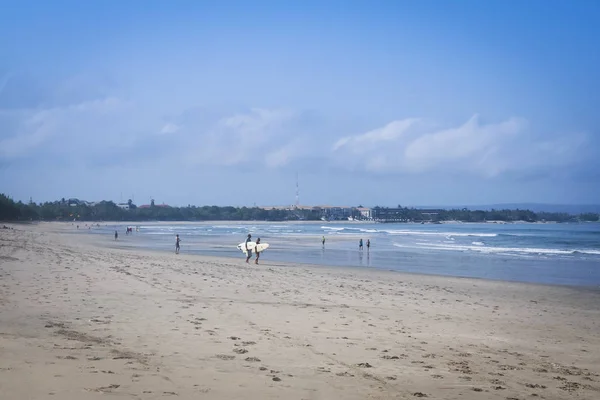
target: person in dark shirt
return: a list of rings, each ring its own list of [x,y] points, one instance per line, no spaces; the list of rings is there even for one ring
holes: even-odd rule
[[[179,254],[180,248],[180,239],[178,233],[176,236],[176,254]]]
[[[247,238],[245,242],[245,249],[247,253],[246,263],[249,263],[249,260],[252,256],[252,251],[248,246],[248,244],[251,240],[251,234],[248,234]]]

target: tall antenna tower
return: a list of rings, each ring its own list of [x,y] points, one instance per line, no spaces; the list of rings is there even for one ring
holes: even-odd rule
[[[296,190],[295,205],[297,209],[299,205],[299,186],[298,173],[296,173]]]

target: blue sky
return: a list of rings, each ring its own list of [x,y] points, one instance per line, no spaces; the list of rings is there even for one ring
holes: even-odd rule
[[[16,2],[0,0],[0,189],[17,199],[42,201],[65,197],[124,200],[133,196],[136,204],[148,203],[150,199],[176,205],[199,204],[265,205],[294,203],[296,171],[300,178],[300,200],[302,204],[396,205],[500,203],[504,202],[597,203],[600,198],[600,46],[600,3],[593,1],[382,1],[222,2],[176,1]]]

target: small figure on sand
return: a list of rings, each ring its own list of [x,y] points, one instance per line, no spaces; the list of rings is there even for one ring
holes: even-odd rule
[[[367,251],[369,251],[370,247],[370,239],[367,239],[366,243]]]
[[[359,241],[359,250],[363,250],[363,240],[362,237]]]
[[[245,243],[245,249],[247,253],[246,263],[249,263],[249,259],[250,259],[252,255],[252,251],[253,250],[249,249],[248,244],[251,240],[251,234],[248,234]]]
[[[322,247],[325,248],[325,244],[326,240],[324,235],[322,238]]]
[[[176,254],[179,254],[180,248],[180,239],[178,233],[176,236]]]
[[[118,238],[118,232],[116,229],[115,232],[114,236],[115,242]]]
[[[256,251],[256,255],[255,264],[258,264],[259,256],[260,258],[260,253],[257,247]],[[258,246],[260,243],[260,238],[258,238],[256,242],[256,246]]]

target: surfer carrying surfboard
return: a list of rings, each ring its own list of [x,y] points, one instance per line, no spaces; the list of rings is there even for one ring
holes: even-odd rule
[[[251,240],[251,234],[248,234],[247,238],[245,242],[245,247],[247,254],[246,263],[249,263],[249,259],[250,259],[252,255],[252,251],[248,246],[248,244]]]
[[[256,242],[256,250],[257,248],[256,255],[255,264],[258,264],[258,261],[260,256],[260,252],[258,250],[258,246],[260,243],[260,238],[258,238]]]

